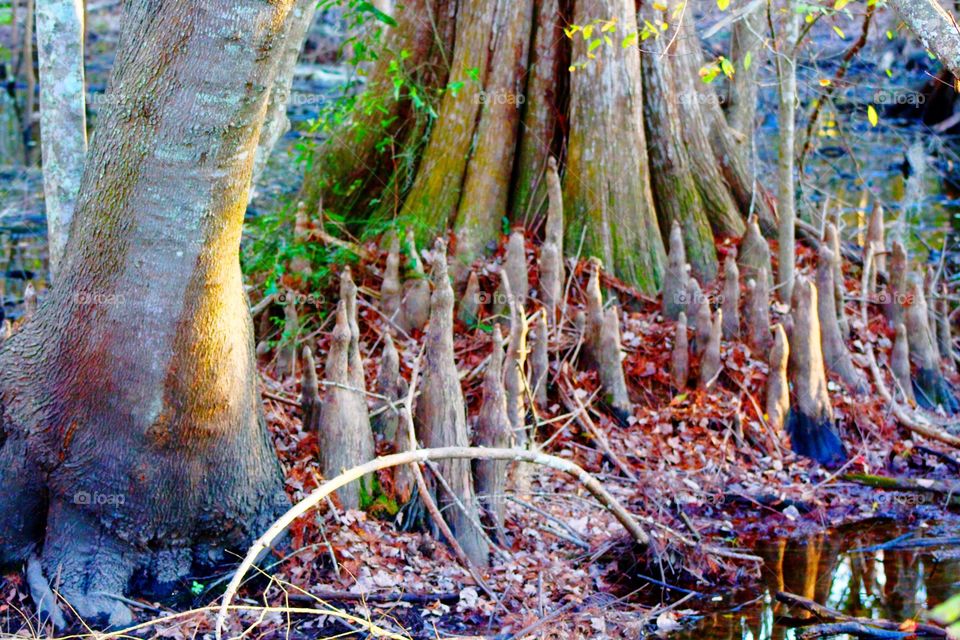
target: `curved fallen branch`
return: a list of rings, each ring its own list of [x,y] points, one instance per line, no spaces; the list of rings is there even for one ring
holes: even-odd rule
[[[421,449],[381,457],[353,468],[334,478],[325,482],[305,498],[292,507],[257,540],[247,553],[227,587],[216,619],[216,638],[220,640],[229,607],[246,574],[259,558],[272,544],[295,520],[315,507],[334,491],[362,477],[380,470],[406,464],[445,459],[479,459],[524,462],[540,465],[570,474],[582,483],[587,490],[611,512],[635,540],[642,545],[648,545],[649,537],[634,516],[589,473],[571,461],[551,455],[519,449],[469,447],[444,447],[432,449]]]

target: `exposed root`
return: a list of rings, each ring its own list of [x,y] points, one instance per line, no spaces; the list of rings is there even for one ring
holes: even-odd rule
[[[866,380],[854,364],[844,341],[839,324],[836,304],[834,276],[838,267],[839,255],[834,253],[824,245],[820,247],[816,275],[817,288],[824,294],[818,296],[818,314],[822,337],[823,356],[827,368],[834,372],[854,391],[859,394],[865,394],[868,389]]]

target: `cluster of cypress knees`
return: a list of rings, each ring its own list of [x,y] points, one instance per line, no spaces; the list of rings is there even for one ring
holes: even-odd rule
[[[555,162],[547,169],[548,213],[538,257],[536,296],[531,292],[524,230],[514,230],[508,238],[497,293],[483,293],[477,272],[459,264],[450,278],[445,242],[438,240],[431,255],[432,269],[428,279],[411,231],[407,235],[407,269],[401,270],[400,240],[394,236],[389,246],[377,308],[386,323],[374,393],[367,393],[357,314],[358,291],[349,268],[342,270],[335,326],[326,360],[324,382],[317,379],[313,350],[308,343],[302,350],[301,403],[305,427],[319,434],[321,471],[329,478],[373,458],[378,436],[399,452],[418,446],[534,447],[527,410],[546,407],[551,354],[573,332],[577,365],[597,370],[605,403],[619,418],[631,413],[631,402],[623,367],[619,306],[603,304],[601,261],[591,258],[581,308],[567,308],[570,290],[563,258],[563,208]],[[675,222],[669,237],[669,262],[662,293],[662,316],[675,323],[670,377],[677,392],[688,389],[696,365],[696,386],[706,389],[716,384],[722,372],[721,342],[744,339],[754,354],[769,363],[764,421],[772,431],[787,430],[794,451],[831,467],[846,459],[827,388],[827,370],[835,374],[854,394],[867,394],[871,387],[847,346],[851,326],[846,316],[840,242],[835,224],[826,224],[819,245],[815,280],[798,277],[787,316],[771,328],[772,256],[755,218],[750,220],[736,256],[726,257],[720,300],[715,310],[687,265],[681,229]],[[952,368],[952,341],[944,296],[939,318],[927,309],[923,281],[909,276],[903,245],[894,241],[887,271],[881,210],[873,214],[868,234],[871,259],[866,262],[871,299],[882,304],[896,334],[889,362],[903,402],[956,413],[960,407],[941,369],[941,348]],[[503,535],[506,462],[449,460],[439,464],[435,497],[452,532],[472,562],[487,563],[492,539]],[[502,319],[491,330],[492,351],[484,366],[481,409],[469,426],[454,351],[454,315],[471,327],[491,317]],[[392,333],[408,335],[424,330],[416,401],[412,403]],[[293,377],[299,360],[292,340],[281,346],[276,359],[279,377]],[[339,490],[342,506],[356,509],[372,488],[363,480]],[[393,487],[399,500],[409,500],[416,486],[410,468],[396,468]],[[291,299],[285,306],[287,335],[297,335],[297,306]],[[741,323],[741,275],[745,280],[744,319]],[[450,280],[462,284],[459,306]],[[375,398],[377,406],[368,412],[367,396]],[[887,281],[883,293],[875,292],[880,279]],[[298,216],[298,236],[307,223]],[[911,377],[911,359],[919,373]],[[293,271],[310,266],[290,265]]]

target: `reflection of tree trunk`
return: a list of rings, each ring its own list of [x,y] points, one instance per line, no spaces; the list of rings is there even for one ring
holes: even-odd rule
[[[121,623],[130,616],[113,596],[123,594],[133,573],[140,569],[158,590],[170,589],[191,572],[191,564],[208,565],[223,558],[225,548],[244,549],[284,506],[282,473],[266,430],[257,390],[252,328],[237,257],[252,161],[267,102],[267,87],[279,56],[270,53],[292,1],[228,0],[132,0],[125,5],[123,31],[108,96],[91,149],[61,276],[33,319],[0,349],[0,400],[4,440],[0,454],[0,556],[4,562],[21,560],[32,544],[42,544],[41,560],[47,577],[57,576],[66,599],[86,618]],[[157,18],[176,14],[176,22]]]

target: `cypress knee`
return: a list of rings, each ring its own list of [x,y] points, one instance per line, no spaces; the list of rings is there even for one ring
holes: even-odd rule
[[[921,282],[915,281],[912,286],[909,298],[910,304],[904,311],[909,347],[910,359],[915,366],[917,372],[913,381],[914,393],[917,402],[921,407],[932,410],[941,407],[950,415],[958,413],[960,405],[951,387],[942,374],[939,359],[935,349],[934,338],[930,330],[927,307]]]
[[[621,421],[629,414],[631,407],[623,369],[623,355],[620,336],[619,313],[619,308],[614,306],[607,309],[604,315],[604,320],[600,342],[600,378],[608,403],[616,410]]]
[[[531,355],[531,367],[530,384],[534,402],[541,407],[545,407],[547,403],[547,389],[549,369],[549,355],[547,313],[544,309],[536,314],[533,329],[531,336],[533,343]]]
[[[389,322],[402,327],[404,323],[401,314],[401,307],[403,298],[400,277],[400,264],[399,241],[397,237],[393,236],[390,243],[380,294],[380,311]]]
[[[825,293],[818,296],[818,314],[821,328],[823,355],[828,369],[835,373],[854,391],[859,394],[865,393],[868,389],[866,380],[855,366],[841,334],[833,292],[834,286],[835,263],[839,257],[825,246],[821,246],[818,257],[816,280],[818,290]]]
[[[740,313],[739,309],[740,299],[739,270],[733,256],[727,256],[724,262],[724,280],[722,305],[723,317],[723,338],[729,341],[737,340],[740,336]]]
[[[688,308],[687,292],[688,288],[688,276],[684,243],[679,221],[674,220],[671,226],[669,241],[668,266],[665,274],[662,295],[662,311],[665,318],[669,320],[676,320],[681,312],[686,312]]]
[[[407,242],[409,253],[407,275],[403,285],[402,315],[405,331],[422,330],[428,320],[430,313],[430,285],[426,275],[416,245],[413,230],[409,229],[407,235]]]
[[[512,446],[513,427],[508,413],[507,398],[503,380],[504,347],[499,324],[493,329],[493,349],[487,364],[483,384],[483,395],[474,438],[475,446],[503,448]],[[493,524],[498,537],[503,530],[505,506],[504,499],[507,471],[507,461],[475,460],[473,466],[477,494]]]
[[[721,342],[723,315],[722,309],[718,309],[713,319],[704,351],[700,369],[700,387],[704,389],[710,388],[714,383],[722,368],[720,350]]]
[[[765,392],[767,423],[771,429],[778,431],[782,429],[790,408],[787,372],[789,353],[789,345],[784,327],[779,324],[774,327],[774,339],[768,362],[769,370]]]
[[[761,233],[757,219],[754,214],[750,219],[738,250],[738,257],[737,261],[741,272],[745,278],[759,279],[759,275],[762,269],[765,273],[770,285],[771,261],[771,255],[769,245]]]
[[[789,354],[791,376],[793,380],[794,396],[787,423],[787,428],[793,450],[798,454],[811,458],[828,467],[839,465],[846,459],[846,453],[833,423],[833,412],[827,388],[821,344],[820,324],[817,313],[818,303],[818,293],[814,284],[803,278],[797,278],[794,291],[793,328]]]
[[[469,440],[467,433],[464,401],[455,360],[453,340],[453,311],[454,295],[448,278],[445,243],[437,241],[438,260],[433,265],[433,292],[430,305],[430,318],[425,335],[423,373],[416,409],[417,435],[426,447],[468,446]],[[487,565],[489,558],[489,547],[481,532],[476,529],[478,511],[475,501],[473,480],[469,460],[443,460],[437,466],[450,488],[464,508],[456,505],[452,497],[441,491],[438,502],[453,533],[469,558],[478,565]]]
[[[769,346],[770,336],[770,304],[768,278],[767,272],[762,269],[757,280],[748,280],[747,286],[746,307],[748,345],[757,354],[763,354]]]
[[[689,355],[687,319],[685,313],[680,312],[675,328],[674,341],[671,356],[671,379],[674,386],[679,392],[686,389],[689,379]]]
[[[911,375],[909,344],[904,323],[899,323],[896,328],[895,338],[891,354],[891,369],[900,393],[907,404],[911,406],[916,406]]]

